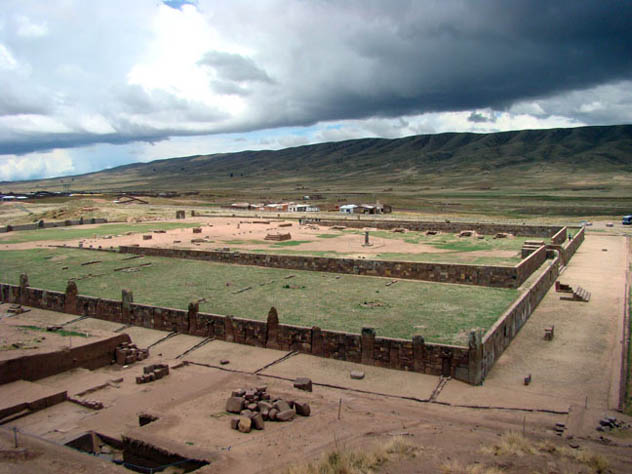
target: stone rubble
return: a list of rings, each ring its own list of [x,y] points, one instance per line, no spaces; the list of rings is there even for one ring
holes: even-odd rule
[[[115,353],[115,359],[117,364],[122,365],[128,365],[133,363],[137,361],[141,361],[147,359],[149,355],[149,349],[144,349],[138,348],[134,343],[124,342],[116,348]]]
[[[261,430],[265,429],[265,421],[274,421],[285,422],[293,420],[297,415],[304,416],[310,416],[311,410],[309,403],[273,398],[267,391],[267,386],[259,386],[255,388],[233,390],[226,403],[226,412],[241,415],[230,419],[230,425],[232,429],[248,434],[252,429]]]
[[[139,384],[148,383],[162,378],[165,376],[169,375],[169,366],[166,364],[153,364],[143,368],[143,375],[136,377],[136,383]]]

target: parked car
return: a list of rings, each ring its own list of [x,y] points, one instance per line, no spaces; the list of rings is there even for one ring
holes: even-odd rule
[[[623,216],[622,220],[622,224],[625,225],[632,225],[632,215],[625,215],[627,216]]]

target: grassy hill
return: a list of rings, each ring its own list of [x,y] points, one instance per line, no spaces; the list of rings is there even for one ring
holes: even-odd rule
[[[607,214],[613,200],[624,200],[611,211],[615,215],[628,206],[627,197],[632,189],[632,125],[517,131],[487,134],[453,133],[414,136],[397,139],[368,138],[303,146],[278,150],[248,151],[175,158],[125,166],[80,176],[0,185],[0,189],[60,189],[70,181],[72,189],[113,191],[120,190],[211,190],[218,196],[255,200],[282,197],[295,198],[296,192],[318,192],[339,200],[356,193],[393,201],[400,206],[417,208],[425,198],[432,206],[433,198],[451,199],[458,208],[469,200],[518,199],[523,207],[540,198],[551,202],[554,209],[561,202],[572,207],[596,204],[595,214]],[[591,213],[562,211],[562,214],[583,215]],[[542,205],[537,205],[538,212],[543,212]],[[522,214],[534,213],[524,208]]]

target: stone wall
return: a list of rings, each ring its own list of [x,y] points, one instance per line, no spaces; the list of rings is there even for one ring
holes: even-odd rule
[[[582,227],[575,233],[570,241],[565,240],[563,244],[550,244],[546,247],[551,250],[555,250],[559,253],[563,265],[567,265],[579,247],[583,242],[585,238],[585,229],[586,228]]]
[[[34,381],[69,370],[77,368],[86,368],[92,370],[112,363],[116,347],[124,342],[131,342],[128,334],[120,334],[106,339],[59,351],[24,356],[6,360],[0,362],[0,385],[22,379],[29,381]]]
[[[90,224],[97,224],[108,223],[107,219],[101,218],[87,218],[85,219],[81,218],[74,220],[57,221],[51,222],[46,222],[42,220],[36,223],[0,226],[0,233],[4,233],[13,231],[34,230],[46,228],[62,227],[79,225]]]
[[[21,304],[78,315],[83,315],[120,323],[217,339],[254,346],[306,353],[328,358],[437,375],[449,375],[469,383],[470,348],[465,347],[426,343],[422,336],[415,336],[411,340],[377,337],[373,329],[367,328],[360,334],[324,330],[318,327],[303,327],[280,324],[276,310],[272,307],[266,321],[232,317],[199,312],[197,304],[191,303],[188,310],[182,310],[144,305],[134,303],[131,293],[123,290],[121,302],[79,295],[74,281],[70,281],[64,293],[28,287],[28,279],[24,277],[21,285],[0,284],[1,301]],[[68,355],[67,362],[71,364],[87,364],[84,355]],[[33,377],[31,368],[23,371],[27,375],[21,378]],[[66,367],[55,359],[54,365]],[[12,367],[10,371],[18,370],[22,371],[21,367]],[[42,368],[46,374],[51,369]]]
[[[261,254],[237,252],[207,251],[187,249],[171,249],[147,247],[121,246],[119,252],[141,255],[202,260],[230,264],[249,265],[296,270],[314,271],[395,278],[450,283],[509,288],[518,288],[546,257],[546,253],[542,254],[538,252],[515,266],[497,266],[401,261],[389,261],[286,255]]]
[[[566,241],[567,240],[568,228],[564,225],[555,235],[551,237],[551,243],[558,245],[563,245]]]
[[[559,266],[572,256],[584,239],[584,230],[582,229],[565,245],[553,250],[548,246],[542,246],[516,267],[516,278],[525,279],[537,268],[544,266],[541,273],[484,336],[479,332],[471,332],[467,347],[427,343],[422,336],[414,336],[411,340],[378,337],[372,328],[366,328],[359,334],[324,330],[318,327],[303,327],[280,324],[277,312],[272,307],[266,321],[248,319],[199,312],[198,304],[192,302],[186,310],[135,304],[131,293],[123,289],[121,301],[110,300],[79,295],[75,281],[69,282],[65,293],[38,289],[29,287],[26,275],[21,276],[20,285],[0,284],[0,297],[2,301],[16,303],[78,315],[83,315],[120,323],[217,339],[254,346],[307,353],[318,356],[401,370],[405,370],[435,375],[447,375],[471,384],[480,384],[559,275]],[[546,261],[547,253],[554,253],[554,259]]]
[[[546,263],[546,268],[540,275],[522,294],[488,331],[482,338],[482,348],[480,370],[480,374],[474,377],[474,384],[482,382],[493,366],[495,362],[505,350],[527,320],[558,277],[561,257],[557,256],[556,258]]]
[[[415,231],[423,231],[434,230],[449,233],[458,233],[465,230],[474,230],[480,234],[489,235],[493,235],[499,233],[509,233],[517,236],[551,238],[563,229],[559,226],[544,226],[509,224],[479,223],[452,222],[440,221],[435,222],[429,221],[387,220],[378,220],[360,219],[356,218],[324,219],[319,219],[315,222],[322,226],[330,226],[339,225],[354,228],[374,227],[380,229],[386,229],[403,228]]]

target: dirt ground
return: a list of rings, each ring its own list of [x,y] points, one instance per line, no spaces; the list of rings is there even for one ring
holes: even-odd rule
[[[227,473],[280,472],[290,464],[318,458],[324,451],[335,448],[367,450],[400,435],[418,448],[415,456],[385,464],[383,472],[467,472],[466,467],[495,468],[504,472],[598,472],[593,468],[559,455],[550,446],[600,454],[610,465],[608,472],[632,473],[632,432],[600,433],[594,428],[605,413],[632,422],[615,410],[618,402],[621,327],[629,253],[624,237],[589,235],[559,279],[564,283],[581,286],[593,294],[590,303],[565,301],[552,289],[499,360],[482,386],[470,386],[454,380],[442,381],[437,377],[364,366],[345,362],[215,341],[211,341],[182,356],[204,339],[180,335],[164,339],[167,333],[138,327],[124,329],[140,347],[152,345],[149,360],[124,367],[108,366],[94,371],[76,370],[33,382],[43,390],[67,390],[70,396],[99,385],[104,387],[85,397],[103,402],[106,408],[96,411],[65,402],[17,419],[0,428],[16,426],[37,455],[29,461],[3,461],[0,456],[0,472],[37,472],[45,458],[55,460],[48,472],[106,472],[108,467],[92,457],[79,455],[59,446],[91,430],[117,438],[124,434],[191,457],[207,459],[212,463],[198,471]],[[224,404],[232,389],[254,387],[263,383],[273,395],[311,403],[312,416],[287,423],[267,422],[264,430],[243,434],[230,429]],[[534,443],[549,442],[549,448],[529,454],[494,454],[480,449],[497,445],[501,434],[511,431],[521,433]],[[168,377],[149,384],[136,385],[135,378],[147,363],[165,362],[172,366],[184,361],[190,364],[172,370]],[[69,324],[76,330],[112,332],[116,328],[110,323],[87,319]],[[40,324],[63,316],[35,309],[20,316],[20,320]],[[293,388],[293,379],[299,376],[311,377],[315,385],[311,394]],[[140,428],[137,417],[142,410],[160,418]],[[21,387],[0,386],[0,400],[6,395],[20,393]],[[554,341],[543,341],[543,328],[555,324]],[[364,380],[352,380],[348,374],[356,368],[366,373]],[[561,438],[553,432],[556,422],[567,426]],[[13,318],[1,318],[0,328],[3,333]],[[530,372],[533,382],[526,387],[521,380]],[[9,444],[10,438],[0,429],[0,441]],[[28,434],[47,439],[57,444],[44,444]],[[111,472],[123,472],[120,468],[110,465]],[[219,359],[230,360],[222,366]],[[1,305],[0,314],[9,306]]]
[[[197,216],[173,222],[188,223],[195,222],[201,224],[202,233],[193,233],[192,228],[168,230],[164,232],[130,233],[130,235],[113,235],[106,238],[92,238],[63,241],[54,241],[48,240],[10,244],[2,244],[3,235],[0,235],[0,247],[4,250],[22,250],[63,244],[74,247],[80,244],[88,248],[116,248],[120,246],[140,245],[146,247],[173,248],[191,248],[203,250],[213,250],[225,248],[244,250],[290,250],[294,252],[333,252],[343,254],[351,258],[373,258],[377,255],[385,253],[414,254],[442,254],[450,251],[422,243],[410,243],[403,241],[405,234],[394,234],[402,238],[384,238],[369,234],[370,245],[366,246],[364,233],[350,233],[315,224],[300,225],[296,220],[245,219],[241,218],[219,217],[210,218]],[[520,252],[509,250],[478,250],[464,254],[463,259],[482,257],[513,258]],[[286,247],[284,243],[277,247],[273,246],[278,242],[265,240],[266,235],[286,234],[291,233],[291,246]],[[374,231],[378,229],[368,227],[357,231]],[[317,236],[324,234],[337,237],[322,238]],[[144,240],[142,235],[151,235],[151,240]],[[160,230],[160,222],[156,222],[156,230]],[[93,225],[85,225],[81,228],[90,229]],[[476,237],[463,237],[471,240]]]

